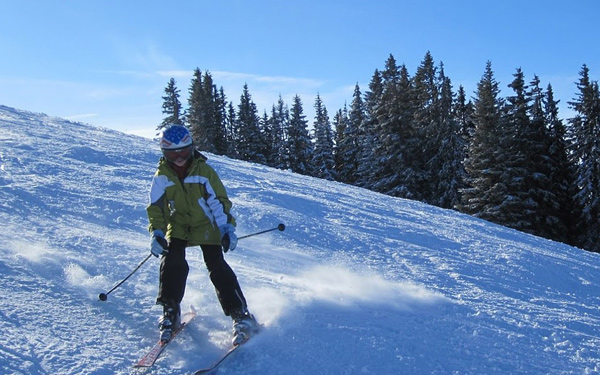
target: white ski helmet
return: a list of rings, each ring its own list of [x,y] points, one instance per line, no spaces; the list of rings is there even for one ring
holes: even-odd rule
[[[173,124],[168,126],[161,131],[160,136],[160,147],[163,152],[164,157],[171,162],[175,162],[179,159],[186,160],[190,158],[193,152],[193,144],[191,135],[189,131],[185,126]]]
[[[189,131],[185,126],[172,124],[163,129],[160,134],[160,146],[162,150],[172,150],[187,147],[192,145],[192,139],[191,135]]]

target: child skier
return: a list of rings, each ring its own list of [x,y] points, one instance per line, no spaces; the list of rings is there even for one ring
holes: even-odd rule
[[[183,298],[189,269],[186,259],[186,246],[200,246],[210,279],[215,288],[218,299],[225,314],[233,319],[233,341],[235,345],[259,328],[254,316],[248,310],[246,301],[234,272],[224,259],[223,252],[235,249],[237,242],[235,231],[235,220],[230,212],[232,204],[220,179],[214,169],[206,163],[207,158],[194,149],[191,135],[186,127],[179,125],[170,125],[161,132],[160,145],[163,155],[153,178],[150,191],[150,203],[147,210],[151,235],[151,254],[161,258],[157,304],[163,305],[163,314],[159,321],[161,340],[169,341],[173,331],[178,327],[180,319],[180,304]]]

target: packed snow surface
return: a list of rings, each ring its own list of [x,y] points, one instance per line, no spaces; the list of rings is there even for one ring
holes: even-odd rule
[[[239,279],[252,311],[267,328],[222,365],[218,374],[590,374],[600,372],[600,255],[518,232],[448,210],[254,164],[208,154],[209,161],[221,177],[234,204],[238,237],[285,224],[285,232],[274,231],[240,240],[236,250],[225,255]],[[150,253],[146,214],[150,181],[160,154],[155,141],[52,117],[0,106],[0,312],[0,374],[188,374],[211,363],[229,346],[231,321],[222,314],[198,248],[187,249],[191,271],[183,306],[195,305],[200,315],[167,349],[151,370],[141,371],[131,367],[158,339],[156,323],[162,309],[155,305],[159,261],[153,257],[102,303],[97,297],[123,279]]]

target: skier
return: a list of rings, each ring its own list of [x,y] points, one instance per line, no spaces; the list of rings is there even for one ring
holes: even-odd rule
[[[147,208],[151,237],[151,253],[156,257],[161,256],[157,304],[163,305],[163,314],[159,321],[161,340],[169,341],[173,331],[178,327],[180,320],[180,304],[184,295],[189,268],[186,258],[186,246],[200,246],[210,279],[215,288],[218,299],[225,314],[233,319],[233,344],[239,344],[247,336],[258,330],[258,325],[254,317],[248,310],[246,301],[234,272],[226,262],[223,253],[235,249],[237,242],[235,231],[235,220],[230,212],[232,204],[220,179],[214,169],[206,163],[207,158],[194,148],[191,135],[186,127],[174,124],[165,128],[160,135],[160,145],[163,155],[159,161],[158,168],[153,178],[150,191],[150,204]]]

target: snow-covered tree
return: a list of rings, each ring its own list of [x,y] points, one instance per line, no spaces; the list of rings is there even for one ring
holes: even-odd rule
[[[334,146],[331,124],[326,107],[324,105],[319,95],[317,95],[315,102],[314,141],[315,139],[314,150],[312,157],[312,163],[314,167],[314,176],[329,180],[336,180],[336,176],[334,156],[333,150]]]
[[[301,99],[297,94],[293,100],[290,116],[290,121],[288,131],[288,149],[290,153],[290,169],[294,172],[306,175],[312,175],[314,170],[312,162],[313,145],[308,130],[308,123],[305,116]]]
[[[289,110],[287,106],[280,95],[277,104],[273,106],[270,120],[272,124],[272,128],[274,133],[273,140],[273,149],[274,155],[273,166],[280,169],[288,169],[291,165],[291,157],[289,149],[288,137],[290,118]]]
[[[546,112],[547,95],[540,86],[540,78],[535,76],[529,84],[529,90],[525,93],[529,101],[529,127],[523,137],[529,141],[523,144],[526,148],[528,162],[529,195],[535,203],[536,211],[531,220],[534,234],[558,241],[567,242],[570,234],[568,226],[570,218],[569,214],[573,209],[572,200],[568,199],[568,180],[564,180],[563,173],[568,173],[568,164],[562,164],[566,159],[565,148],[561,146],[561,154],[551,150],[564,141],[564,132],[562,124],[548,121],[556,115],[549,116]],[[558,134],[551,134],[551,129],[557,132],[563,133],[563,140],[560,141],[554,137]],[[568,206],[567,212],[562,211]]]
[[[555,240],[564,242],[575,245],[576,243],[576,236],[577,220],[580,215],[580,211],[578,206],[574,200],[577,190],[574,165],[569,161],[568,143],[566,136],[566,128],[559,116],[558,111],[558,101],[554,100],[553,87],[549,84],[546,91],[543,102],[545,124],[548,132],[549,142],[549,162],[551,167],[550,174],[550,180],[552,184],[551,192],[555,196],[556,206],[551,207],[557,212],[557,223],[552,225],[552,230],[549,234],[549,237]]]
[[[336,115],[336,122],[338,125],[336,130],[337,138],[336,152],[338,179],[343,182],[351,184],[355,184],[358,180],[358,175],[360,155],[361,151],[360,146],[360,138],[359,130],[365,119],[365,107],[359,85],[356,83],[349,112],[345,109]]]
[[[265,155],[265,163],[269,166],[274,167],[276,163],[276,136],[277,136],[274,122],[269,116],[265,110],[260,120],[260,127],[262,135],[263,143],[263,155]]]
[[[447,123],[442,124],[442,116],[441,112],[439,94],[440,88],[437,81],[437,71],[431,53],[427,51],[412,80],[413,84],[413,106],[412,133],[411,138],[403,141],[407,143],[405,153],[414,155],[410,158],[410,168],[412,179],[410,184],[411,196],[415,199],[432,204],[439,201],[441,193],[438,189],[438,172],[442,169],[443,157],[439,153],[443,138],[449,136],[449,132],[442,129],[442,125],[447,126]]]
[[[243,92],[240,98],[240,103],[238,106],[236,126],[239,138],[237,141],[237,152],[240,158],[243,160],[264,164],[266,163],[266,157],[264,154],[264,141],[256,105],[252,100],[247,83],[243,88]]]
[[[379,148],[379,138],[377,134],[379,127],[377,116],[377,110],[381,104],[381,100],[383,93],[383,85],[381,73],[376,69],[369,84],[369,90],[365,94],[365,116],[363,120],[359,125],[358,134],[358,143],[359,147],[357,177],[356,185],[374,190],[375,181],[375,177],[381,166],[378,162],[376,153],[373,151]]]
[[[531,91],[525,83],[523,71],[519,68],[514,75],[514,79],[509,86],[515,93],[507,98],[505,129],[500,147],[503,153],[503,158],[505,165],[502,181],[505,187],[505,198],[500,206],[496,218],[497,222],[522,231],[548,237],[548,227],[556,216],[552,211],[553,200],[552,193],[548,190],[551,186],[549,156],[548,152],[549,140],[546,131],[542,105],[543,95],[539,87],[539,79],[534,79]]]
[[[175,78],[171,78],[168,83],[164,90],[165,94],[162,98],[163,100],[162,109],[162,113],[166,115],[161,123],[156,129],[159,130],[170,124],[174,124],[183,125],[184,123],[182,118],[183,116],[181,103],[179,99],[181,90],[177,89]]]
[[[213,93],[214,97],[215,123],[215,152],[220,155],[227,155],[228,151],[227,120],[227,100],[222,85],[217,93],[216,91],[216,86],[214,86]]]
[[[465,161],[465,166],[468,176],[468,187],[463,190],[462,200],[458,208],[462,211],[487,220],[494,221],[497,215],[499,205],[505,200],[504,185],[501,177],[504,170],[503,157],[499,146],[503,133],[502,113],[503,101],[499,96],[499,85],[494,76],[491,64],[488,60],[483,76],[477,84],[476,96],[474,100],[474,107],[473,120],[475,127],[469,148],[468,155]]]
[[[227,144],[226,155],[227,155],[233,158],[239,158],[237,147],[239,137],[237,125],[237,115],[233,103],[229,102],[227,105],[226,114],[226,140]]]
[[[435,103],[437,116],[435,124],[435,130],[427,139],[430,146],[434,146],[431,158],[426,161],[426,167],[432,177],[430,182],[431,190],[428,200],[430,204],[445,208],[453,208],[460,203],[460,191],[464,186],[466,178],[463,163],[465,155],[464,150],[464,140],[460,133],[460,127],[453,114],[453,97],[451,81],[444,73],[443,64],[440,64],[437,81],[439,96]]]
[[[198,148],[210,151],[207,147],[208,142],[207,139],[206,130],[203,125],[204,114],[202,113],[205,109],[204,105],[205,100],[204,95],[204,90],[202,82],[202,74],[199,68],[195,68],[189,91],[188,105],[188,109],[186,113],[186,120],[190,129],[194,143]]]
[[[569,102],[570,108],[575,111],[575,116],[570,119],[569,138],[572,144],[572,159],[577,171],[577,184],[579,190],[574,198],[581,209],[581,214],[578,221],[580,229],[578,244],[584,248],[596,252],[600,252],[600,198],[600,96],[598,82],[590,80],[588,67],[583,65],[577,87],[579,91],[573,101]]]
[[[458,130],[464,142],[464,152],[466,157],[472,135],[473,135],[475,127],[473,121],[473,105],[471,101],[467,101],[466,94],[463,86],[460,84],[453,107],[453,117],[457,124]]]
[[[209,71],[202,74],[200,70],[196,67],[189,91],[188,108],[186,115],[186,119],[196,145],[199,148],[206,151],[223,155],[227,153],[226,124],[226,105],[227,105],[223,88],[218,92]]]
[[[414,199],[421,175],[415,168],[418,158],[416,151],[419,147],[413,126],[414,114],[414,88],[405,65],[398,66],[393,56],[389,56],[382,74],[382,92],[379,104],[375,110],[377,121],[374,133],[377,140],[374,150],[376,161],[376,168],[374,172],[373,189],[386,194],[401,197]]]

